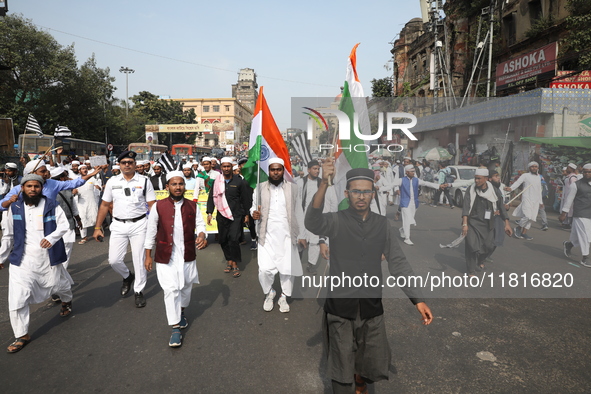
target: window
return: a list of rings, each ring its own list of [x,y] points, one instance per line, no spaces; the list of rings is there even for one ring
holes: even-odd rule
[[[230,111],[230,105],[225,105],[225,111]]]
[[[529,11],[530,23],[533,25],[539,20],[543,17],[542,5],[540,0],[534,0],[529,2]]]
[[[209,112],[210,106],[208,105],[204,105],[203,108],[203,112]]]
[[[220,106],[218,105],[213,105],[213,112],[220,112]]]
[[[515,21],[516,13],[514,12],[508,15],[503,18],[504,34],[508,47],[516,43],[516,25]]]

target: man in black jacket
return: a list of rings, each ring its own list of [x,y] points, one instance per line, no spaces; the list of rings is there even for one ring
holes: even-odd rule
[[[150,180],[152,184],[155,191],[158,190],[165,190],[166,184],[166,178],[162,171],[162,167],[160,163],[155,163],[153,166],[154,175],[150,177]]]

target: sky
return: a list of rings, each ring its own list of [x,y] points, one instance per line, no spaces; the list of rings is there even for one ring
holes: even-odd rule
[[[80,65],[94,54],[99,68],[110,68],[110,75],[115,77],[116,97],[124,99],[126,90],[125,75],[118,71],[123,66],[136,70],[129,77],[129,97],[143,91],[173,98],[208,98],[231,97],[231,85],[236,83],[240,68],[253,68],[257,74],[258,86],[263,86],[266,99],[280,129],[291,127],[291,97],[335,97],[344,83],[348,55],[355,44],[360,43],[357,53],[357,68],[366,96],[371,94],[371,79],[391,76],[385,65],[391,66],[391,43],[409,20],[420,15],[419,0],[407,1],[400,0],[342,1],[316,1],[302,0],[297,2],[252,0],[248,2],[235,1],[125,0],[84,1],[78,0],[8,0],[9,14],[22,14],[39,28],[48,32],[62,45],[73,45]]]

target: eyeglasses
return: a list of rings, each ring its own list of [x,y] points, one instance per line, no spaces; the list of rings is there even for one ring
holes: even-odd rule
[[[123,165],[133,165],[134,163],[134,161],[122,161],[118,164]]]
[[[354,198],[358,198],[362,196],[370,196],[373,192],[373,190],[359,190],[355,189],[353,190],[347,190]]]

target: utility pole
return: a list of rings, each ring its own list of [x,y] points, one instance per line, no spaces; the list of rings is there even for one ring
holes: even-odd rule
[[[487,92],[486,97],[489,98],[490,96],[491,74],[492,65],[493,43],[494,43],[493,38],[494,28],[493,24],[494,20],[494,11],[496,4],[496,0],[491,0],[490,8],[489,13],[490,28],[489,33],[490,31],[489,50],[488,66],[487,77]]]
[[[128,116],[128,112],[129,108],[128,101],[128,75],[135,72],[135,70],[131,69],[130,68],[121,66],[120,70],[119,71],[126,74],[126,101],[125,99],[126,107],[126,119]]]

